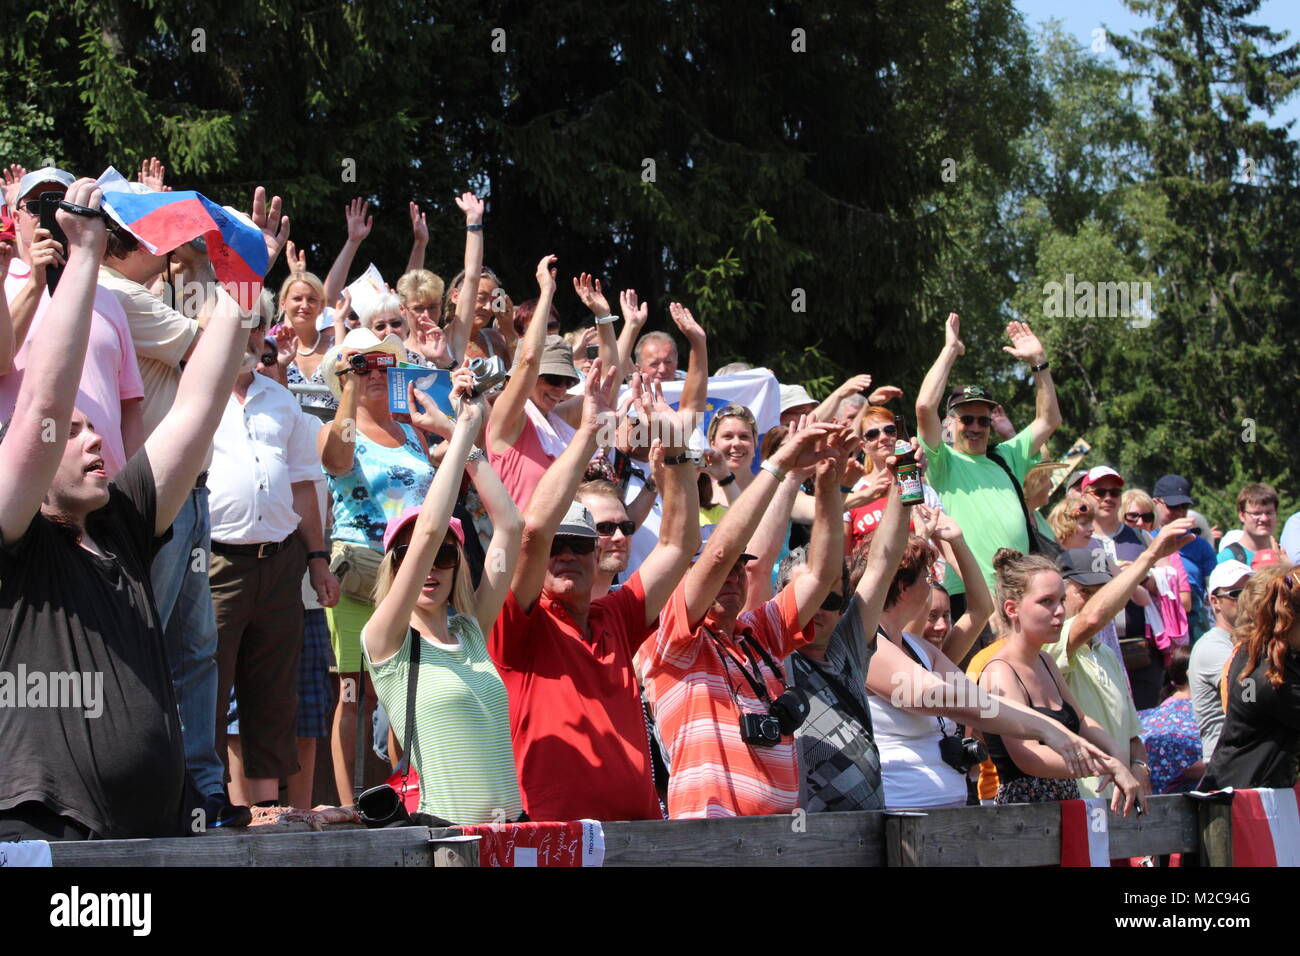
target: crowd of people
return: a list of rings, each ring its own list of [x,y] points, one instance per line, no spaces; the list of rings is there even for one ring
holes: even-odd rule
[[[1267,484],[1249,483],[1236,498],[1241,528],[1220,537],[1195,513],[1190,483],[1169,473],[1144,492],[1111,467],[1043,458],[1062,424],[1049,356],[1027,323],[1009,323],[1005,350],[1034,381],[1034,418],[1019,429],[989,387],[953,383],[965,347],[957,314],[914,399],[859,373],[819,401],[766,369],[735,362],[710,372],[708,323],[674,301],[665,310],[680,336],[646,329],[651,308],[631,289],[620,292],[621,327],[600,280],[575,269],[572,300],[559,294],[557,257],[541,255],[529,288],[507,291],[486,262],[485,203],[470,192],[455,200],[467,232],[462,270],[448,282],[426,265],[427,215],[411,203],[412,250],[399,279],[371,295],[349,280],[373,220],[363,199],[345,208],[346,241],[323,281],[312,272],[279,198],[256,189],[249,214],[274,265],[284,252],[289,278],[246,309],[223,288],[200,241],[160,253],[103,213],[98,185],[58,168],[3,170],[6,215],[0,222],[0,634],[0,675],[30,675],[0,701],[0,840],[161,837],[250,822],[250,807],[311,806],[319,741],[327,739],[338,806],[356,804],[369,748],[419,782],[418,818],[466,825],[523,820],[628,820],[1022,803],[1100,796],[1128,815],[1154,793],[1295,784],[1300,743],[1300,513],[1274,538],[1280,496]],[[30,674],[55,687],[96,686],[99,714],[63,696],[33,700]],[[165,192],[165,168],[149,160],[133,189]],[[42,200],[54,193],[61,238],[41,223]],[[562,313],[582,313],[566,335]]]

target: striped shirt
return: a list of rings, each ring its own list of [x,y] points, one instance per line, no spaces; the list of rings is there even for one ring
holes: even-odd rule
[[[763,662],[750,660],[741,645],[702,622],[694,625],[688,619],[683,583],[678,586],[661,614],[659,629],[640,651],[647,690],[668,755],[671,772],[668,791],[669,816],[673,818],[714,817],[787,813],[799,805],[800,782],[794,739],[785,735],[776,747],[753,747],[740,738],[738,701],[744,713],[767,713],[769,707],[757,698],[734,657],[724,666],[717,643],[708,635],[711,630],[754,675],[756,666],[763,676],[770,699],[775,699],[784,691],[780,681]],[[778,662],[814,637],[812,617],[801,631],[792,584],[779,592],[773,600],[737,618],[735,637],[748,633]]]
[[[420,668],[416,694],[413,763],[420,778],[420,812],[463,824],[491,823],[517,819],[523,811],[511,745],[507,691],[488,654],[485,640],[474,617],[456,614],[449,618],[450,629],[461,645],[454,650],[437,646],[426,639],[420,648]],[[378,698],[388,713],[396,739],[404,741],[408,676],[413,629],[394,656],[376,665],[366,653]],[[364,632],[360,643],[366,647]]]

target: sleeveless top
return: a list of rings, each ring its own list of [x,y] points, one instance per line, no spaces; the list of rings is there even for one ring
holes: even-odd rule
[[[522,413],[523,421],[519,436],[506,452],[499,454],[492,450],[489,438],[488,462],[500,478],[509,495],[521,511],[526,507],[538,483],[553,460],[542,447],[536,428],[526,414]]]
[[[381,552],[384,532],[390,519],[399,516],[406,507],[420,505],[427,494],[434,472],[413,426],[400,424],[406,440],[398,447],[392,448],[373,442],[357,428],[353,468],[344,476],[328,478],[333,520],[332,539],[365,546]]]
[[[1015,763],[1008,753],[1000,735],[985,732],[984,736],[990,757],[997,769],[1001,786],[1005,786],[1015,780],[1028,778],[1032,775],[1024,773]],[[1062,724],[1073,733],[1078,734],[1080,729],[1080,720],[1077,712],[1062,695],[1062,707],[1058,709],[1034,705],[1032,701],[1032,696],[1014,668],[1009,664],[1011,670],[1025,695],[1026,703],[1035,711]],[[1060,696],[1060,691],[1049,665],[1047,671]],[[1040,651],[1039,658],[1044,658]]]

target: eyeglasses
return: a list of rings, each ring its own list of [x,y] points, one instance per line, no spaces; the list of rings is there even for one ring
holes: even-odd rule
[[[1117,488],[1089,488],[1087,492],[1099,498],[1112,498],[1117,499],[1122,496],[1121,490]]]
[[[1249,511],[1243,512],[1246,517],[1258,520],[1269,518],[1274,518],[1276,515],[1276,510],[1271,511],[1255,512]]]
[[[629,537],[636,531],[636,523],[630,520],[625,520],[621,521],[602,521],[595,524],[597,533],[602,537],[609,537],[613,535],[616,530],[621,531],[625,537]]]
[[[1148,522],[1153,522],[1155,517],[1154,512],[1128,512],[1123,515],[1126,522],[1135,522],[1139,521]]]
[[[460,560],[459,547],[453,542],[444,542],[440,547],[434,559],[433,567],[442,570],[452,569],[458,566]],[[393,549],[395,565],[400,565],[410,547],[406,543]]]
[[[964,426],[969,427],[976,423],[981,427],[986,428],[992,425],[992,417],[984,416],[960,415],[959,419]]]
[[[1214,592],[1214,596],[1222,598],[1229,598],[1236,602],[1245,589],[1244,587],[1235,588],[1235,589],[1225,590],[1221,590]]]
[[[585,556],[593,553],[596,545],[596,539],[592,538],[573,536],[557,536],[552,542],[549,554],[553,557],[569,552],[577,556]]]
[[[381,334],[388,330],[399,330],[404,328],[404,322],[399,319],[388,319],[377,321],[372,323],[372,330],[377,334]]]
[[[820,610],[831,612],[842,612],[848,603],[845,595],[840,593],[830,592],[820,605]]]
[[[890,424],[877,428],[871,428],[866,430],[863,434],[863,438],[867,441],[873,441],[883,432],[886,436],[893,437],[897,435],[897,429],[896,425]]]
[[[566,376],[550,374],[541,374],[539,377],[542,382],[551,387],[562,387],[569,388],[576,384],[576,380]]]

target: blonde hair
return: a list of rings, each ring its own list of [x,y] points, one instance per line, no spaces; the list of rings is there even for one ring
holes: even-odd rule
[[[1079,529],[1081,522],[1077,514],[1080,507],[1087,507],[1090,514],[1094,514],[1091,503],[1082,496],[1070,491],[1051,511],[1048,518],[1048,522],[1057,541],[1062,542],[1076,533]]]
[[[396,291],[403,306],[415,299],[427,299],[432,303],[442,301],[445,289],[445,283],[437,274],[425,269],[417,269],[406,273],[397,281]]]
[[[444,536],[443,543],[449,539],[456,543],[458,554],[458,563],[455,569],[448,602],[451,609],[460,614],[474,616],[477,599],[468,567],[464,550],[455,535],[449,529]],[[376,607],[385,599],[391,589],[396,572],[395,545],[386,552],[377,571],[375,584],[372,593],[373,602]]]
[[[1146,513],[1146,512],[1155,513],[1154,501],[1145,490],[1138,488],[1131,488],[1122,495],[1120,513],[1121,517],[1130,510]]]
[[[996,610],[998,618],[1010,630],[1010,623],[1005,614],[1005,605],[1007,601],[1020,602],[1034,576],[1044,572],[1061,573],[1051,560],[1040,554],[1027,555],[1013,549],[1001,548],[994,554],[993,565],[997,576],[996,587]]]
[[[307,284],[320,298],[322,305],[322,309],[327,305],[323,283],[315,274],[308,272],[302,273],[291,273],[282,284],[277,300],[281,311],[293,285],[299,283]]]

